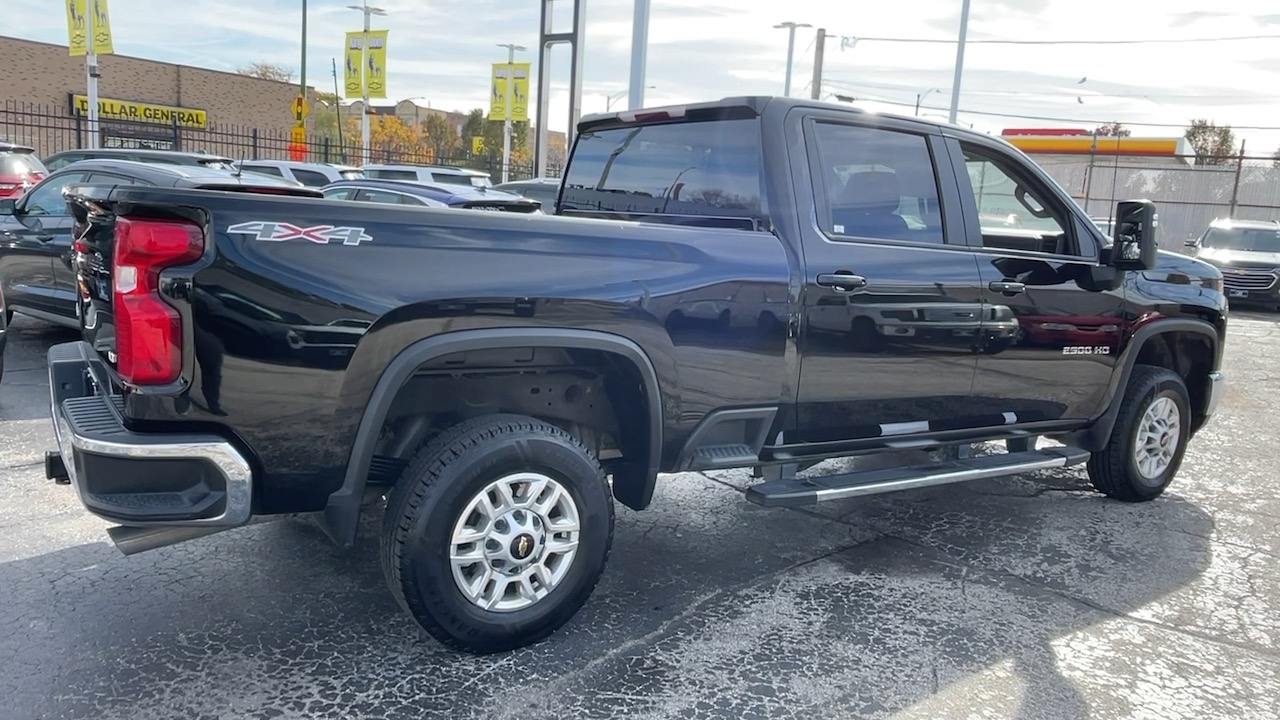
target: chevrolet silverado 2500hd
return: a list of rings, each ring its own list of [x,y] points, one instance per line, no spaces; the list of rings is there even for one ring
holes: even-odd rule
[[[337,543],[353,544],[361,511],[386,495],[380,550],[391,591],[424,629],[448,645],[482,653],[517,647],[551,634],[583,605],[603,572],[613,536],[613,499],[638,510],[649,505],[660,473],[752,466],[761,480],[746,496],[764,506],[786,506],[1082,464],[1100,493],[1125,501],[1151,501],[1173,481],[1188,443],[1215,411],[1227,312],[1220,272],[1201,262],[1156,250],[1152,204],[1120,202],[1113,243],[1045,173],[1006,142],[957,127],[792,99],[734,98],[712,103],[592,116],[581,122],[553,215],[466,213],[268,195],[132,186],[71,188],[84,341],[52,347],[49,368],[58,451],[48,456],[47,475],[70,480],[89,511],[118,524],[110,535],[129,554],[280,515],[315,512]],[[918,464],[807,480],[795,473],[821,460],[902,449],[937,449]],[[1002,441],[1008,452],[969,453],[973,443]],[[983,226],[979,218],[1013,215],[1019,223]]]

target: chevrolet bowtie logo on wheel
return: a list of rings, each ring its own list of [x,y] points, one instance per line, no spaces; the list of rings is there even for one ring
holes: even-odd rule
[[[277,242],[298,239],[304,239],[319,244],[328,244],[332,241],[339,241],[346,246],[357,246],[363,242],[369,242],[373,240],[372,236],[368,235],[362,227],[343,227],[328,225],[301,227],[286,223],[255,221],[235,224],[227,228],[227,233],[253,236],[255,240]]]

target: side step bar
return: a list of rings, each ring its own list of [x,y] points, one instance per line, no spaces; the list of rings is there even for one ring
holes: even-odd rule
[[[751,502],[768,507],[794,507],[815,505],[820,502],[940,485],[1009,476],[1039,470],[1067,467],[1085,463],[1090,455],[1088,451],[1072,447],[1052,447],[1038,450],[983,456],[925,465],[900,467],[802,479],[782,479],[757,484],[747,489],[746,498]]]

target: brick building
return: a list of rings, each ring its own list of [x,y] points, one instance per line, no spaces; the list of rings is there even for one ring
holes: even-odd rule
[[[104,133],[110,133],[110,121],[145,119],[153,122],[176,121],[193,128],[236,126],[272,133],[287,132],[293,122],[292,103],[298,92],[298,85],[200,68],[113,54],[98,57],[102,75],[99,81],[100,116],[104,123]],[[73,96],[87,93],[84,57],[71,57],[66,46],[0,36],[0,88],[0,101],[14,101],[58,111],[73,117]]]

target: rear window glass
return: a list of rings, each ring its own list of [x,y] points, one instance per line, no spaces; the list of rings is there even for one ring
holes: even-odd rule
[[[492,183],[487,177],[462,174],[445,173],[433,172],[432,177],[433,181],[441,184],[456,185],[484,188],[492,187]]]
[[[574,148],[560,199],[560,211],[599,211],[633,214],[661,214],[730,217],[756,217],[762,214],[760,133],[757,119],[729,119],[602,129],[581,134]]]
[[[330,183],[329,179],[323,174],[319,172],[294,168],[292,171],[295,179],[307,186],[316,187],[321,187]]]
[[[363,171],[357,170],[346,170],[340,172],[340,176],[344,179],[360,179],[364,177]]]
[[[252,165],[247,164],[242,166],[244,171],[264,175],[268,175],[276,177],[283,177],[283,172],[278,168],[270,166]]]
[[[48,172],[39,159],[31,153],[9,153],[0,155],[0,172],[9,175],[19,175],[44,174]]]
[[[375,169],[367,171],[368,176],[374,178],[415,181],[419,180],[417,171],[409,170]]]

